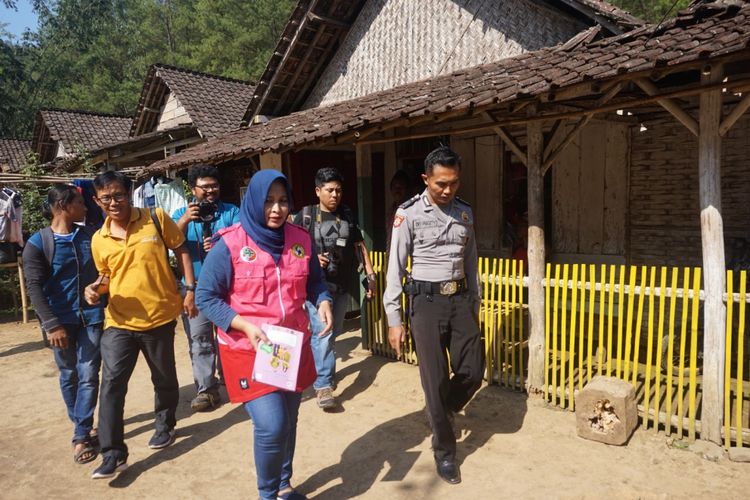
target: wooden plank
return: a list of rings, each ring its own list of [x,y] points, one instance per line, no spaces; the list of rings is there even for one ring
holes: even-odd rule
[[[528,256],[530,284],[529,289],[529,316],[530,324],[529,347],[529,367],[528,390],[530,394],[540,390],[544,380],[545,327],[545,307],[543,282],[545,275],[544,270],[545,260],[544,213],[544,182],[542,170],[543,140],[541,122],[534,122],[527,125],[527,141],[528,179],[527,186],[528,220]],[[533,103],[527,110],[529,116],[536,116],[537,106]]]
[[[723,387],[723,374],[725,342],[725,306],[722,299],[725,288],[725,259],[721,196],[721,138],[719,131],[721,117],[722,93],[720,89],[702,92],[700,99],[699,170],[699,190],[702,249],[703,254],[704,286],[706,294],[704,306],[704,356],[702,414],[702,438],[721,445],[721,430]],[[723,73],[721,66],[717,65],[702,73],[701,80],[703,84],[712,84],[721,81]]]
[[[629,159],[629,127],[623,124],[606,123],[606,150],[604,180],[604,196],[603,231],[602,254],[625,256],[625,247],[627,211],[627,183]]]
[[[739,118],[743,115],[750,105],[750,93],[744,95],[741,101],[736,105],[725,119],[721,123],[719,130],[719,134],[723,137],[729,131]]]
[[[581,154],[580,143],[577,138],[562,152],[552,172],[552,238],[554,253],[565,253],[578,254],[578,244],[580,201],[582,197],[578,195],[579,191]]]
[[[475,152],[475,142],[474,138],[465,138],[454,136],[450,136],[450,143],[451,149],[459,155],[461,159],[461,169],[460,176],[461,184],[459,190],[459,196],[474,206],[477,200],[476,183],[475,179],[477,167]],[[490,194],[483,190],[483,194]]]
[[[502,139],[506,145],[516,156],[524,165],[528,167],[528,160],[526,151],[523,150],[523,148],[510,133],[508,130],[501,126],[493,127],[493,129]]]
[[[501,145],[499,137],[495,135],[478,137],[474,138],[475,180],[474,185],[476,194],[473,201],[469,200],[474,208],[475,226],[478,248],[483,251],[496,251],[500,249],[502,229],[502,192]],[[462,171],[462,185],[463,183],[463,169]]]
[[[600,254],[602,250],[603,236],[604,186],[604,166],[606,162],[606,128],[599,126],[588,126],[581,132],[581,148],[580,181],[578,193],[580,197],[580,212],[581,216],[578,245],[579,252]]]

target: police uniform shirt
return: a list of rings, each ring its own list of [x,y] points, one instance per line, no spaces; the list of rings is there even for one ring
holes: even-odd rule
[[[477,253],[473,224],[474,220],[470,205],[457,197],[447,206],[442,208],[432,204],[426,190],[422,194],[415,196],[400,206],[394,217],[387,276],[387,284],[384,296],[384,307],[389,327],[401,325],[401,306],[402,278],[406,275],[407,257],[412,256],[411,278],[418,281],[439,282],[467,279],[468,292],[478,296]]]

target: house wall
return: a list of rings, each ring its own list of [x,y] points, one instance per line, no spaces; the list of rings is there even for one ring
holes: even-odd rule
[[[551,242],[554,259],[559,261],[624,263],[626,255],[626,238],[629,126],[621,123],[608,121],[591,123],[580,131],[551,168],[552,178],[551,208],[552,212]]]
[[[165,130],[180,125],[192,123],[192,120],[184,107],[173,93],[170,92],[166,102],[161,111],[158,122],[157,130]]]
[[[371,0],[365,5],[346,38],[319,80],[303,108],[309,108],[353,98],[406,83],[451,72],[455,70],[501,59],[566,41],[586,27],[579,21],[549,7],[530,0],[487,1],[483,0]]]
[[[501,250],[503,213],[502,206],[503,148],[498,136],[494,135],[471,137],[451,137],[450,146],[462,158],[461,181],[458,196],[471,204],[475,220],[475,231],[478,250],[483,254],[498,255]]]
[[[648,130],[642,132],[636,127],[631,130],[632,147],[629,202],[630,206],[629,233],[630,261],[634,264],[661,264],[673,266],[702,266],[701,245],[697,138],[670,116],[662,118],[644,123]],[[728,266],[732,258],[731,249],[737,238],[750,239],[750,141],[750,117],[746,114],[728,133],[722,140],[722,211]]]

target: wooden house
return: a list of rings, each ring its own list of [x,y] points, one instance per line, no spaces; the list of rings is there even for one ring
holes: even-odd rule
[[[132,119],[131,117],[85,111],[57,109],[42,109],[37,112],[33,134],[32,149],[38,155],[41,162],[52,167],[63,166],[67,169],[75,170],[80,163],[81,156],[106,144],[127,138]]]
[[[342,154],[354,155],[360,221],[365,232],[377,242],[378,200],[388,197],[385,182],[396,168],[417,168],[418,160],[438,142],[448,143],[464,156],[461,195],[474,204],[480,252],[486,256],[509,256],[508,237],[525,233],[528,244],[528,276],[520,293],[531,321],[511,349],[521,349],[520,377],[527,390],[571,402],[582,383],[594,373],[631,377],[642,398],[644,423],[678,429],[695,436],[698,417],[701,437],[728,445],[749,431],[744,350],[746,288],[738,289],[725,272],[736,256],[724,250],[748,235],[748,130],[750,39],[750,2],[735,0],[697,0],[675,18],[657,26],[599,24],[572,34],[560,44],[456,69],[357,96],[345,93],[356,86],[355,54],[370,47],[367,30],[343,39],[335,52],[345,61],[328,65],[296,110],[280,104],[294,92],[270,90],[284,75],[260,82],[255,115],[292,112],[230,133],[151,166],[153,170],[183,168],[198,162],[220,163],[255,157],[262,166],[283,168],[298,191],[309,185],[304,168],[315,164],[304,160],[317,154],[341,167]],[[675,324],[683,326],[679,354],[690,371],[690,399],[685,414],[672,413],[671,399],[683,411],[681,374],[678,396],[674,396],[671,364],[661,371],[661,356],[675,347]],[[512,347],[490,325],[484,324],[491,374],[507,376],[506,367],[518,364],[502,357]],[[498,283],[521,283],[508,271],[501,280],[485,273],[485,287],[501,293]],[[582,339],[589,335],[588,352],[571,350],[580,329]],[[464,2],[442,3],[442,16],[464,9]],[[551,266],[556,262],[587,264],[570,272]],[[412,29],[408,18],[395,16],[393,29]],[[667,287],[668,269],[656,272],[656,266],[694,266],[671,270],[672,288]],[[372,2],[382,14],[400,2]],[[557,307],[579,293],[588,300]],[[308,22],[324,16],[313,3]],[[461,38],[444,53],[453,55],[467,38]],[[331,102],[315,92],[323,87],[333,92]],[[491,300],[485,303],[485,322],[494,314]],[[418,47],[419,36],[396,39]],[[606,10],[605,2],[579,2]],[[398,56],[390,52],[386,63],[399,64]],[[592,365],[592,344],[600,354]],[[589,269],[588,281],[575,273]],[[697,365],[699,336],[703,360]],[[666,322],[667,296],[672,319]],[[470,23],[457,31],[473,32]],[[504,343],[495,352],[492,342]],[[659,404],[668,399],[667,412]]]

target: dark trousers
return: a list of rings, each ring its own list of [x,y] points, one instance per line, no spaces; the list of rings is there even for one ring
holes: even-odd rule
[[[465,292],[451,296],[419,294],[414,297],[412,306],[411,329],[418,357],[420,376],[433,435],[432,448],[437,459],[455,458],[456,442],[452,426],[447,417],[448,412],[459,412],[468,402],[481,385],[484,368],[483,352],[475,305],[477,299]],[[449,378],[447,351],[450,355],[450,367],[454,376]]]
[[[103,367],[99,406],[99,438],[103,454],[125,459],[129,453],[124,441],[124,426],[123,415],[128,383],[136,364],[139,352],[143,353],[150,370],[155,396],[155,426],[157,430],[168,431],[176,426],[175,414],[179,398],[179,387],[177,379],[174,352],[174,339],[176,322],[172,321],[156,328],[144,331],[135,331],[111,327],[104,330],[100,344]]]

